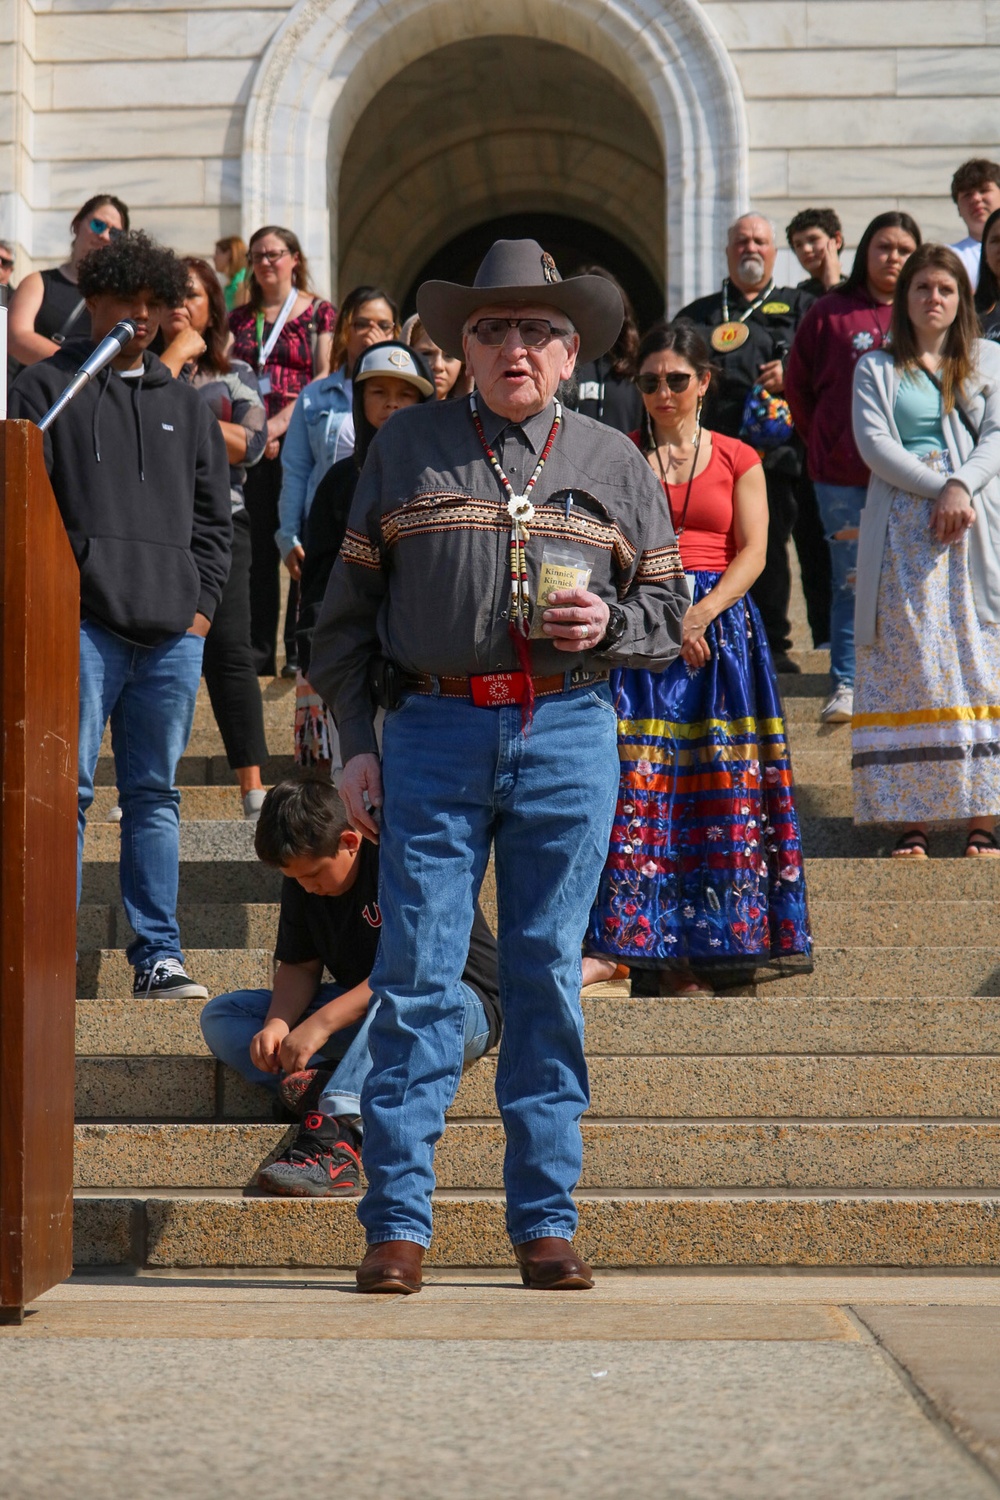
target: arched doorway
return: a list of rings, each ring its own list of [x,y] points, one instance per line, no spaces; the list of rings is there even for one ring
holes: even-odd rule
[[[323,286],[341,285],[340,194],[341,168],[352,133],[368,105],[391,80],[429,52],[475,38],[512,37],[551,43],[592,62],[615,79],[653,133],[666,174],[660,268],[672,308],[717,279],[727,225],[748,200],[748,130],[741,88],[734,66],[701,0],[599,0],[582,7],[577,0],[381,0],[372,6],[352,0],[296,0],[268,47],[251,81],[245,116],[242,177],[244,230],[271,220],[296,227]],[[546,168],[547,138],[533,141],[533,155],[548,191],[548,208],[599,223],[600,202],[551,202],[551,191],[559,181],[572,183],[578,174]],[[450,230],[454,235],[499,213],[535,210],[533,203],[482,206]],[[436,227],[436,239],[415,256],[411,277],[443,241]],[[489,114],[497,102],[487,83],[481,92],[481,109]],[[621,231],[630,214],[618,214],[608,232]],[[526,109],[538,100],[519,92]],[[632,200],[641,207],[649,194]]]
[[[557,263],[612,259],[649,303],[662,303],[665,207],[663,154],[651,124],[630,93],[605,68],[569,48],[536,38],[486,35],[430,51],[389,80],[364,109],[346,147],[333,195],[338,207],[339,295],[357,283],[378,281],[403,296],[430,264],[458,269],[463,257],[478,265],[477,247],[504,233],[535,233],[556,256]]]
[[[479,265],[490,246],[498,238],[535,238],[551,252],[563,276],[574,275],[587,265],[602,265],[613,273],[627,291],[635,310],[638,326],[643,330],[664,314],[663,284],[656,280],[642,260],[620,240],[583,220],[554,214],[526,213],[503,216],[474,227],[442,246],[418,272],[403,298],[404,315],[414,311],[416,290],[423,280],[440,279],[471,283]]]

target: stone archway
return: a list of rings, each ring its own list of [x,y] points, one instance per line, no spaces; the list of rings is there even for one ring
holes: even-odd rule
[[[714,279],[727,224],[747,202],[747,126],[739,81],[721,40],[697,0],[463,0],[385,0],[379,4],[341,0],[298,0],[271,42],[255,74],[247,109],[243,158],[244,226],[247,232],[266,220],[294,225],[325,286],[337,282],[339,214],[329,184],[337,184],[347,144],[366,107],[392,78],[430,51],[479,36],[520,36],[556,44],[595,62],[618,81],[653,128],[666,169],[664,277],[669,305],[674,308]]]
[[[339,291],[372,280],[403,294],[420,268],[445,245],[483,223],[523,214],[559,215],[594,226],[625,245],[662,287],[665,258],[664,166],[659,141],[644,113],[614,75],[579,53],[551,42],[507,35],[472,38],[425,54],[389,81],[368,104],[351,135],[333,191],[338,209]],[[490,95],[489,111],[481,107],[485,91]]]

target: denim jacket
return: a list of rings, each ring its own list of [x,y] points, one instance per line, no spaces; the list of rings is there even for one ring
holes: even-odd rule
[[[348,456],[354,445],[338,444],[342,425],[352,409],[352,387],[344,367],[326,376],[310,382],[297,397],[282,449],[282,485],[279,501],[279,527],[274,536],[283,559],[296,546],[302,544],[306,518],[319,481],[336,460]]]

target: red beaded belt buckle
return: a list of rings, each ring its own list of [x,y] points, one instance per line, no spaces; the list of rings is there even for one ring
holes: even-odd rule
[[[459,677],[435,677],[422,673],[404,679],[404,689],[422,694],[469,700],[476,706],[487,708],[517,705],[524,700],[527,689],[527,674],[517,671]],[[535,697],[559,694],[567,690],[566,675],[561,673],[545,676],[533,676]],[[569,690],[587,687],[606,680],[606,674],[572,672],[570,676]]]

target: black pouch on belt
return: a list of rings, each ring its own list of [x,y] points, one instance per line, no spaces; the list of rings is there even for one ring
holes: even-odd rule
[[[386,710],[390,710],[398,707],[403,692],[403,676],[397,664],[386,658],[379,656],[373,658],[370,664],[368,674],[369,689],[376,705]]]

